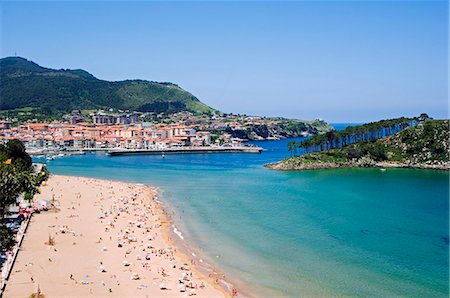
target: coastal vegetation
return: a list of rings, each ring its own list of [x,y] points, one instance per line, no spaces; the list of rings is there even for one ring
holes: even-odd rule
[[[36,175],[33,170],[31,158],[26,152],[23,143],[17,140],[13,140],[4,145],[0,145],[0,232],[0,251],[4,251],[9,249],[15,244],[14,235],[7,226],[4,218],[8,215],[10,206],[15,204],[18,197],[22,194],[25,199],[31,200],[34,194],[38,191],[38,187],[41,182],[47,178],[48,172],[44,171]]]
[[[427,114],[422,114],[418,117],[412,118],[407,118],[403,117],[394,119],[384,120],[369,123],[358,126],[348,126],[345,130],[341,131],[332,130],[325,134],[315,136],[302,142],[301,146],[305,151],[307,153],[333,149],[359,142],[371,141],[394,134],[410,126],[413,126],[424,120],[430,119]]]
[[[427,117],[412,120],[420,121],[417,125],[408,127],[397,133],[374,140],[364,137],[358,141],[338,148],[335,144],[343,142],[339,137],[329,140],[326,134],[303,141],[300,148],[310,148],[310,146],[322,146],[325,150],[316,152],[307,153],[303,155],[291,157],[276,163],[267,165],[269,168],[281,170],[293,170],[350,167],[404,167],[438,169],[450,169],[449,154],[450,145],[449,143],[449,120],[432,120]],[[353,131],[358,135],[377,134],[372,131],[386,130],[384,124],[394,125],[399,125],[399,119],[383,121],[363,126],[349,128],[341,132],[333,132],[333,136],[346,136],[349,141],[349,131]],[[290,142],[288,150],[293,152],[295,145]],[[412,119],[401,118],[408,122]],[[317,140],[323,140],[322,144]]]
[[[231,137],[248,141],[259,140],[269,140],[291,138],[303,136],[318,135],[331,130],[332,128],[329,124],[322,120],[317,119],[313,121],[309,121],[293,119],[279,118],[265,118],[252,122],[243,122],[241,127],[237,127],[227,126],[222,129],[215,130],[218,135],[225,133],[232,135]]]
[[[291,153],[291,157],[296,156],[297,156],[298,142],[296,141],[291,141],[287,143],[288,147],[288,151]]]

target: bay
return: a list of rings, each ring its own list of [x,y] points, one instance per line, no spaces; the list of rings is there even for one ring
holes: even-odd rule
[[[52,173],[110,179],[146,184],[159,187],[162,200],[173,210],[175,223],[192,249],[208,262],[217,267],[239,288],[256,296],[369,296],[448,297],[448,257],[449,175],[447,171],[400,169],[343,169],[291,172],[272,171],[262,165],[289,156],[287,140],[255,142],[266,150],[261,154],[192,154],[157,156],[125,156],[109,157],[102,153],[89,153],[83,156],[70,156],[49,161],[48,168]]]

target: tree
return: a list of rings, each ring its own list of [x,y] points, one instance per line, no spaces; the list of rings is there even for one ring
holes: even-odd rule
[[[16,139],[8,142],[7,144],[0,147],[1,155],[0,153],[1,162],[7,159],[11,159],[13,163],[17,166],[22,167],[29,170],[32,164],[32,160],[30,156],[26,153],[26,149],[23,143]]]
[[[294,149],[296,145],[296,142],[294,141],[290,141],[290,143],[289,141],[287,145],[288,147],[288,151],[290,151],[291,155],[292,158],[294,150]]]
[[[294,156],[298,156],[297,155],[298,142],[297,141],[293,141],[293,144]]]
[[[27,192],[34,195],[37,191],[36,179],[32,175],[30,172],[21,170],[21,169],[11,164],[6,164],[2,163],[0,166],[0,217],[4,217],[6,213],[8,206],[15,203],[17,198],[22,192]]]
[[[11,231],[6,226],[3,222],[1,223],[0,224],[0,250],[1,252],[9,250],[10,248],[14,246],[16,242],[15,239],[13,232],[12,234]]]
[[[354,159],[359,159],[361,158],[363,154],[361,150],[360,149],[356,147],[353,147],[348,149],[347,157],[349,160]]]
[[[373,144],[369,148],[369,153],[374,160],[379,161],[383,161],[387,159],[387,158],[384,146],[380,143],[377,142]]]
[[[315,135],[309,139],[302,142],[300,146],[308,152],[313,152],[327,150],[346,146],[354,143],[371,141],[397,133],[408,127],[417,124],[417,120],[423,119],[427,119],[429,115],[423,114],[415,118],[407,118],[403,117],[399,118],[379,121],[365,124],[360,126],[348,127],[342,131],[331,131],[324,134]]]
[[[433,119],[427,115],[429,114],[423,113],[422,112],[418,118],[419,121],[423,121]]]
[[[26,152],[22,142],[17,140],[13,140],[4,145],[0,145],[0,218],[4,218],[7,215],[9,206],[16,203],[17,197],[23,193],[28,193],[28,198],[37,192],[38,183],[45,179],[45,175],[34,176],[32,173],[31,158]],[[3,251],[12,247],[15,243],[14,238],[3,221],[0,224],[0,249]]]

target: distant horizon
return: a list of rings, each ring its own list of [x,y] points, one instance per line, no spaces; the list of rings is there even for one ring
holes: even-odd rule
[[[330,123],[362,123],[405,116],[410,118],[424,112],[437,119],[448,119],[448,5],[447,1],[413,2],[303,2],[49,2],[19,2],[5,1],[0,3],[1,16],[0,57],[19,56],[45,67],[56,69],[83,69],[102,80],[115,81],[136,79],[177,84],[209,106],[226,113],[309,120],[320,118]]]

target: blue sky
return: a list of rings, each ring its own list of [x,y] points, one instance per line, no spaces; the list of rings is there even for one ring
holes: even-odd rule
[[[331,122],[362,122],[401,116],[413,116],[425,111],[436,118],[448,118],[448,3],[444,1],[358,1],[224,2],[220,1],[200,2],[120,2],[35,2],[1,1],[1,57],[17,55],[32,60],[41,65],[54,68],[82,68],[104,80],[140,79],[175,82],[209,105],[225,112],[244,113],[305,119],[322,118]]]

